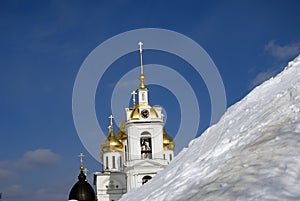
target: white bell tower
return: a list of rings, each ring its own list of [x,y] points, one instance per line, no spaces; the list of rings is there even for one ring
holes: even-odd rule
[[[127,175],[127,190],[139,187],[156,175],[157,172],[163,169],[168,164],[168,160],[164,160],[163,134],[164,121],[161,107],[152,107],[148,101],[148,89],[144,83],[146,79],[144,72],[142,58],[142,47],[143,43],[139,41],[140,59],[140,73],[139,78],[140,84],[137,90],[138,99],[138,103],[133,105],[133,108],[126,108],[125,130],[127,134],[128,152],[128,156],[126,161],[124,170]],[[135,93],[133,93],[133,102],[135,103]]]
[[[122,195],[132,189],[140,187],[154,177],[160,171],[166,167],[172,160],[174,156],[174,143],[172,138],[168,136],[164,128],[164,117],[161,107],[154,107],[149,104],[149,99],[148,89],[145,83],[146,78],[144,74],[142,55],[143,52],[142,47],[143,43],[139,41],[140,63],[140,70],[139,79],[140,83],[138,89],[131,93],[133,103],[132,107],[125,108],[125,120],[119,125],[117,137],[113,130],[112,114],[110,117],[110,123],[108,136],[102,143],[100,156],[103,163],[103,171],[94,173],[94,183],[96,187],[97,200],[101,201],[108,201],[120,199]]]

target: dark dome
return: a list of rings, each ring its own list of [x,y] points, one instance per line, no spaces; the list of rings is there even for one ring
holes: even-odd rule
[[[82,170],[78,177],[78,181],[79,180],[72,188],[69,195],[69,200],[87,201],[96,201],[96,196],[94,191],[91,185],[86,181],[86,177]]]

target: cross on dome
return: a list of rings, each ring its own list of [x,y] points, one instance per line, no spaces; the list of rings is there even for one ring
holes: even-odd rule
[[[143,44],[140,40],[138,44],[140,48],[140,53],[142,53],[142,48]]]
[[[86,156],[82,153],[79,154],[80,162],[80,170],[83,171],[84,170],[83,161],[83,157]]]
[[[110,126],[114,125],[113,124],[113,118],[114,118],[111,114],[108,118],[110,119]]]
[[[83,157],[84,157],[86,156],[82,153],[80,153],[79,156],[80,160],[80,164],[84,163],[83,162]]]
[[[132,95],[133,105],[135,106],[136,105],[136,101],[135,96],[137,94],[136,91],[134,91],[130,94]]]

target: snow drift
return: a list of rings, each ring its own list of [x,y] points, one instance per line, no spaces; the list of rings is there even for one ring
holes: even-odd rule
[[[247,200],[300,200],[300,55],[290,63],[280,74],[257,87],[243,99],[228,109],[219,122],[206,130],[201,136],[190,143],[188,148],[184,149],[166,169],[162,171],[149,182],[143,186],[124,195],[121,201],[177,201],[190,200],[195,201],[238,200],[242,201]]]

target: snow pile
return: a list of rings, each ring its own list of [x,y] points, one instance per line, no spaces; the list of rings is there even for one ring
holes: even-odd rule
[[[285,70],[256,88],[241,101],[230,107],[218,123],[205,131],[201,136],[190,143],[189,147],[182,151],[169,166],[141,188],[134,190],[123,196],[122,201],[147,201],[151,200],[162,201],[180,201],[184,200],[205,201],[260,200],[300,200],[300,54],[295,60],[289,63]]]

